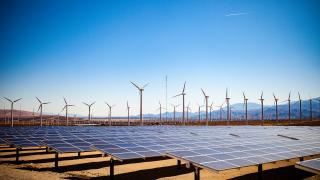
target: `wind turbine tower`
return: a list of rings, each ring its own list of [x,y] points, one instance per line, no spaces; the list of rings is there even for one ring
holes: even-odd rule
[[[230,121],[229,123],[230,119],[230,98],[228,96],[228,87],[226,90],[226,96],[227,110],[227,123],[228,127],[229,125]]]
[[[84,103],[87,107],[88,105],[88,112],[89,110],[88,115],[88,120],[91,121],[91,108],[93,104],[94,106],[95,102],[94,102],[90,104],[83,102],[83,105]]]
[[[143,120],[142,105],[142,99],[144,88],[150,83],[145,84],[144,86],[140,88],[139,86],[132,82],[131,83],[139,90],[140,98],[140,125],[143,126]]]
[[[172,104],[174,111],[174,122],[177,122],[175,121],[176,119],[176,108],[181,105],[179,104],[180,105],[176,105]]]
[[[13,121],[13,107],[15,102],[17,102],[23,98],[15,99],[17,100],[12,100],[8,98],[4,97],[5,99],[11,103],[11,110],[10,114],[11,120],[11,124],[12,128],[14,124]]]
[[[299,116],[300,122],[302,119],[302,102],[301,97],[299,92],[298,91],[299,103]]]
[[[276,97],[274,93],[273,94],[274,99],[276,108],[276,115],[275,113],[276,117],[276,122],[278,125],[278,100],[280,99],[276,98]]]
[[[264,124],[264,116],[263,103],[264,99],[263,98],[263,92],[262,90],[261,96],[259,100],[261,101],[261,115],[262,127]]]
[[[112,124],[111,119],[111,114],[112,116],[111,112],[112,114],[112,109],[115,105],[110,106],[112,105],[110,105],[106,102],[105,102],[109,109],[109,126],[113,125]]]
[[[128,103],[128,100],[127,102],[127,114],[128,126],[130,126],[130,108],[131,108]]]
[[[185,87],[186,83],[185,81],[182,92],[179,94],[173,97],[182,96],[183,101],[182,104],[182,121],[184,126],[185,124],[185,97],[186,93],[185,92]]]
[[[288,116],[289,124],[291,124],[291,92],[289,92],[288,101]]]
[[[244,91],[243,93],[244,102],[245,108],[245,115],[246,125],[248,125],[248,115],[247,108],[248,102],[248,98],[246,98]]]
[[[38,110],[39,111],[40,109],[40,126],[42,126],[42,117],[43,109],[43,105],[51,103],[49,102],[43,102],[39,100],[40,99],[36,97],[36,98],[40,104]]]
[[[206,95],[202,88],[201,89],[201,90],[204,96],[205,100],[206,114],[206,126],[208,126],[208,102],[209,96]]]
[[[65,108],[66,112],[65,110],[66,115],[64,116],[66,116],[67,126],[69,125],[68,114],[68,107],[75,106],[73,105],[69,105],[66,100],[66,98],[64,98],[65,105],[62,110],[62,112]]]

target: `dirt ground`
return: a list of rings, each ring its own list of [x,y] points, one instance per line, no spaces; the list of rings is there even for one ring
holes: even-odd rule
[[[46,152],[44,148],[39,148],[23,149],[20,153],[20,163],[15,163],[15,149],[4,146],[0,146],[0,179],[11,180],[15,179],[36,180],[42,179],[46,180],[57,179],[109,179],[109,157],[102,157],[101,153],[97,151],[93,152],[86,152],[82,153],[80,158],[74,153],[59,154],[59,170],[54,170],[54,152]],[[177,160],[166,158],[154,158],[153,159],[126,161],[128,162],[116,162],[115,169],[115,179],[142,179],[183,180],[194,179],[193,168],[187,169],[182,161],[182,169],[177,170]],[[313,174],[296,169],[293,165],[299,159],[295,159],[288,161],[282,161],[263,165],[263,179],[307,179],[311,180],[320,179],[320,177]],[[253,166],[237,169],[229,170],[217,173],[203,169],[200,172],[200,178],[204,180],[215,179],[219,180],[224,179],[233,179],[237,180],[248,179],[257,179],[257,167]],[[309,157],[304,159],[311,159]]]

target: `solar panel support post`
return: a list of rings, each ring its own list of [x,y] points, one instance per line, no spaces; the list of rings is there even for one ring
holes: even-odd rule
[[[58,152],[55,152],[55,162],[54,163],[56,171],[58,168]]]
[[[113,158],[110,158],[110,179],[113,180],[114,178],[114,162]]]
[[[200,168],[196,167],[194,167],[194,180],[200,180]]]
[[[16,148],[16,163],[20,162],[19,161],[19,154],[20,148]]]
[[[78,152],[78,158],[80,158],[81,154],[81,152]]]
[[[259,164],[258,167],[258,180],[262,180],[262,170],[263,172],[262,164]]]
[[[177,169],[180,170],[181,168],[181,160],[177,160]]]
[[[48,153],[48,147],[46,147],[46,153]]]
[[[299,159],[300,163],[302,161],[304,161],[304,157],[300,157]]]

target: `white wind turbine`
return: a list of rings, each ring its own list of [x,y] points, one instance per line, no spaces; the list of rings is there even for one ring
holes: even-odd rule
[[[140,98],[140,125],[143,126],[143,118],[142,103],[142,99],[144,88],[150,83],[145,84],[143,87],[139,87],[139,86],[132,82],[131,83],[139,90]]]
[[[111,119],[111,114],[112,116],[111,112],[112,114],[112,109],[115,105],[110,106],[112,105],[110,105],[106,102],[105,102],[109,109],[109,126],[113,125],[112,124]]]
[[[15,102],[17,102],[23,98],[15,99],[17,100],[12,100],[8,98],[4,97],[5,99],[11,103],[11,114],[10,112],[11,120],[11,126],[15,125],[13,123],[13,107]]]
[[[185,124],[185,97],[186,93],[185,92],[185,87],[186,83],[185,81],[182,92],[179,94],[173,97],[183,96],[182,97],[182,101],[183,99],[182,106],[182,121],[184,126]]]
[[[44,102],[40,101],[40,99],[36,97],[36,98],[40,104],[38,109],[38,113],[40,109],[40,126],[42,126],[42,117],[43,109],[43,105],[51,103],[49,102]]]
[[[65,110],[66,115],[65,113],[67,123],[67,127],[69,125],[68,116],[68,107],[74,106],[75,105],[71,105],[67,103],[66,98],[63,98],[65,103],[65,105],[62,110],[62,111]]]

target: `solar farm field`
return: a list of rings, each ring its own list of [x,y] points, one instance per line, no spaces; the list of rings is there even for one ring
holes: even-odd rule
[[[0,127],[0,137],[1,145],[0,152],[0,162],[8,167],[34,173],[48,173],[56,178],[64,178],[68,177],[89,178],[130,179],[129,177],[134,177],[138,179],[159,179],[164,178],[181,179],[185,178],[192,179],[210,179],[214,177],[219,179],[240,178],[250,175],[257,178],[268,176],[270,169],[286,171],[297,161],[301,161],[319,156],[320,152],[320,128],[309,126],[187,126],[137,126],[133,127],[117,126],[106,127],[100,126],[85,126],[81,127],[73,126],[48,126],[34,127]],[[305,177],[313,175],[292,168],[300,174],[293,177]]]

